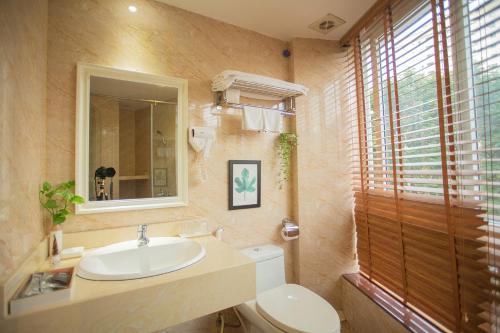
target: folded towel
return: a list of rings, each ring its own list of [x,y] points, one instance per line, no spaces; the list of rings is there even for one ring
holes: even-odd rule
[[[264,128],[263,110],[261,108],[248,106],[244,106],[243,110],[242,127],[244,130],[257,131],[262,131]]]
[[[236,104],[240,103],[240,90],[238,89],[227,89],[225,95],[226,99],[228,103],[236,103]]]
[[[264,76],[231,70],[226,70],[216,75],[212,81],[212,91],[223,91],[231,87],[233,84],[246,86],[248,85],[259,84],[290,91],[306,95],[309,89],[302,85]],[[255,94],[248,92],[242,91],[241,96],[253,98],[270,99],[270,100],[281,99],[281,97],[271,96],[264,98],[262,94],[263,93]]]
[[[282,129],[282,118],[281,113],[277,110],[266,109],[262,109],[263,116],[264,120],[264,130],[267,132],[281,133]]]

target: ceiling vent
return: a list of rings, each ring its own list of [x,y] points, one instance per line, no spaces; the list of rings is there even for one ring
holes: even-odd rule
[[[345,20],[342,19],[332,14],[327,14],[327,15],[321,18],[309,25],[309,28],[316,31],[326,35],[336,28],[345,23]]]

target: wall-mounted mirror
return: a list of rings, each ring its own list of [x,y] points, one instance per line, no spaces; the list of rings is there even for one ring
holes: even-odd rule
[[[87,213],[180,206],[187,204],[187,81],[183,79],[159,76],[86,64],[78,64],[77,79],[77,121],[76,192],[86,198],[86,204],[77,207],[77,213]]]

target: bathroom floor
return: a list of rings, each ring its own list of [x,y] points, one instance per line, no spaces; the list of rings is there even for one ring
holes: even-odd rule
[[[183,333],[187,332],[192,333],[220,333],[220,327],[215,325],[216,319],[216,315],[209,315],[184,323],[156,332],[157,333]],[[245,333],[241,327],[230,327],[226,326],[224,329],[224,333]],[[351,331],[348,322],[345,320],[341,322],[341,333],[351,333]],[[231,311],[226,310],[224,313],[228,318],[227,320],[229,324],[237,322],[237,320]]]

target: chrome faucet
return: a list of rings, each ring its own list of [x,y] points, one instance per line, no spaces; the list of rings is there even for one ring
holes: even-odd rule
[[[139,248],[140,247],[148,245],[149,241],[149,239],[146,235],[148,225],[144,224],[140,224],[142,225],[139,225],[137,230],[138,234],[137,244]]]

